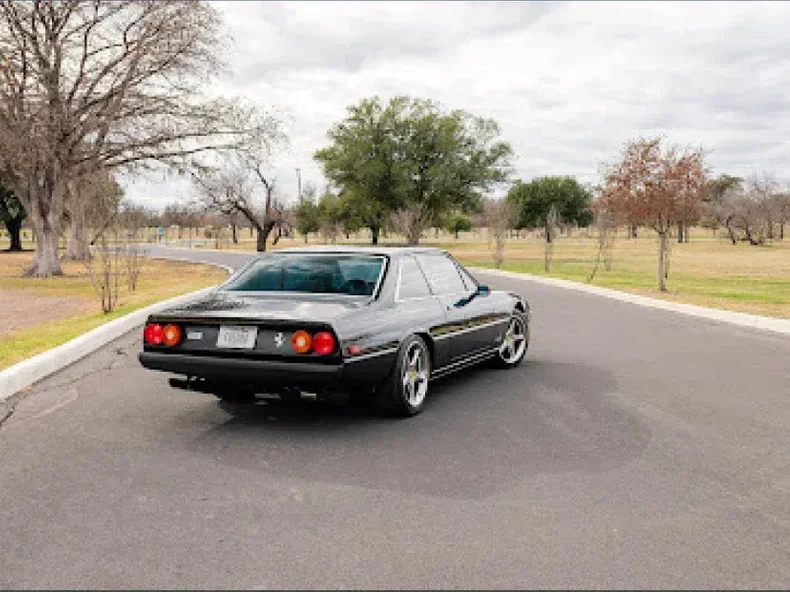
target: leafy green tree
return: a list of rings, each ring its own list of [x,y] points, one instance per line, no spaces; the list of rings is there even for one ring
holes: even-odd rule
[[[323,164],[325,176],[343,193],[348,208],[353,210],[363,225],[371,229],[373,244],[377,244],[380,232],[386,223],[390,212],[397,207],[399,198],[396,192],[394,169],[397,157],[395,130],[398,105],[391,102],[385,106],[377,96],[349,107],[347,118],[331,127],[328,133],[332,145],[316,152],[315,159]]]
[[[343,212],[341,200],[339,196],[327,190],[321,197],[318,202],[317,209],[319,225],[319,229],[325,241],[330,241],[335,242],[342,228]]]
[[[439,223],[447,213],[456,210],[466,213],[479,209],[483,193],[495,183],[505,181],[510,171],[511,146],[499,139],[500,129],[494,121],[472,116],[460,110],[446,112],[434,101],[397,96],[384,105],[377,96],[350,108],[348,117],[330,129],[331,146],[316,153],[315,158],[324,165],[325,174],[334,183],[363,224],[371,228],[374,245],[380,230],[393,213],[399,212],[409,244],[416,244],[425,228]]]
[[[552,210],[556,211],[559,221],[566,224],[575,223],[581,226],[589,225],[594,218],[591,209],[592,193],[571,176],[544,176],[528,182],[518,181],[509,190],[507,198],[519,211],[518,228],[544,228],[547,243],[554,239],[550,221]]]
[[[21,234],[21,228],[26,215],[25,209],[13,191],[4,185],[0,184],[0,219],[5,225],[8,231],[10,240],[10,245],[7,251],[22,251]]]
[[[467,215],[460,212],[454,211],[445,216],[443,226],[448,232],[453,233],[456,240],[459,238],[459,233],[471,231],[473,227],[472,219]]]
[[[307,186],[294,209],[294,213],[296,221],[296,228],[298,232],[304,236],[305,243],[307,243],[309,233],[314,233],[319,231],[321,222],[320,217],[321,213],[316,202],[316,194],[314,186]]]
[[[500,131],[496,122],[476,117],[458,109],[446,114],[438,104],[430,100],[406,99],[403,116],[399,122],[403,141],[402,158],[398,166],[398,181],[403,204],[408,213],[407,241],[411,244],[417,244],[424,228],[440,223],[442,217],[453,211],[468,213],[480,210],[484,193],[496,183],[505,181],[510,171],[510,159],[513,153],[510,145],[499,140]]]

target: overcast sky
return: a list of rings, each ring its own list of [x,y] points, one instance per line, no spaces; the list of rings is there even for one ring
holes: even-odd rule
[[[311,155],[326,144],[326,130],[345,115],[346,107],[364,97],[404,94],[439,100],[449,108],[462,108],[476,115],[495,118],[514,149],[517,175],[525,179],[546,174],[569,174],[590,182],[597,181],[600,162],[612,160],[625,140],[640,135],[663,133],[673,142],[700,144],[710,151],[709,163],[714,171],[745,176],[764,169],[787,181],[790,175],[790,3],[676,2],[607,3],[435,2],[304,2],[282,3],[245,1],[217,3],[232,37],[231,70],[219,87],[230,95],[243,95],[284,114],[291,143],[271,159],[281,196],[294,197],[297,185],[295,167],[301,168],[303,182],[325,183]],[[186,183],[155,176],[126,186],[129,198],[158,207],[176,199],[188,201],[191,191]]]

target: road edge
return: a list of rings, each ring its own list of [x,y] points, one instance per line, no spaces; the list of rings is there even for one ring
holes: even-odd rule
[[[129,313],[82,334],[60,345],[20,362],[0,371],[0,403],[9,402],[22,390],[76,362],[137,327],[143,324],[148,315],[167,307],[184,303],[208,293],[217,287],[214,285],[192,292],[161,301]],[[218,263],[200,262],[172,257],[149,256],[153,259],[163,259],[179,261],[187,261],[194,264],[205,264],[223,268],[230,274],[234,272],[232,267]]]
[[[591,285],[564,279],[546,277],[523,273],[479,267],[468,267],[472,271],[492,274],[497,276],[530,281],[555,287],[579,291],[641,306],[674,312],[698,318],[764,331],[786,335],[790,335],[790,320],[699,306],[691,304],[672,302]]]

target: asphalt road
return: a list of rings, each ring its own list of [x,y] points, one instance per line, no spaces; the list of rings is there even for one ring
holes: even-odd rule
[[[790,587],[790,339],[529,282],[484,277],[493,287],[517,290],[529,299],[534,309],[533,339],[526,364],[513,371],[474,369],[436,383],[424,413],[410,420],[386,420],[347,408],[323,409],[312,403],[290,410],[268,405],[236,410],[220,407],[211,396],[171,391],[164,375],[143,371],[136,359],[141,336],[135,331],[33,388],[0,429],[0,588],[300,588],[702,587],[785,588]],[[239,255],[181,251],[179,256],[206,257],[237,265]]]

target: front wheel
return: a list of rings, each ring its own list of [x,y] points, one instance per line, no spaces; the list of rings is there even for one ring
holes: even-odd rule
[[[380,408],[386,412],[406,417],[415,415],[423,409],[427,394],[431,368],[430,355],[424,340],[420,336],[412,335],[405,340],[400,348],[396,362],[390,375],[381,390],[379,401]]]
[[[512,316],[507,330],[494,359],[495,366],[502,368],[510,368],[518,366],[524,359],[527,349],[529,341],[529,326],[523,314],[519,312],[514,312]]]

